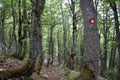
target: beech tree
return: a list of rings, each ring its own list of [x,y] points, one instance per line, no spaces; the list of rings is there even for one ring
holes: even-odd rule
[[[63,0],[61,0],[60,6],[61,8],[61,12],[62,20],[63,32],[63,48],[64,46],[63,51],[64,64],[66,64],[67,60],[67,47],[66,43],[67,39],[66,40],[67,36],[66,38],[67,34],[66,29],[65,18],[63,10]]]
[[[6,48],[5,44],[5,40],[4,37],[5,39],[4,32],[5,21],[6,15],[5,17],[6,13],[5,15],[6,12],[4,4],[1,4],[0,11],[1,9],[0,14],[0,34],[1,32],[0,37],[0,53],[5,53],[6,50],[4,49]]]
[[[80,76],[74,80],[99,80],[98,75],[108,80],[119,80],[120,78],[120,34],[119,27],[120,7],[119,0],[0,0],[0,80],[6,79],[18,78],[28,80],[28,79],[37,75],[39,79],[43,79],[45,77],[50,80],[51,79],[55,79],[50,77],[55,77],[59,76],[59,78],[67,80],[71,80],[76,76]],[[51,70],[55,75],[46,74],[46,71],[48,74],[50,68],[50,74]],[[56,74],[54,73],[60,73],[60,76]],[[44,65],[42,65],[44,59]],[[42,72],[40,67],[44,67],[42,68]],[[61,74],[65,73],[65,76]],[[98,61],[100,57],[100,62]],[[74,69],[76,71],[71,71]],[[72,76],[73,78],[68,78]],[[50,67],[46,67],[46,65]],[[77,73],[80,72],[80,74]],[[44,74],[45,71],[45,75]]]
[[[99,65],[100,49],[100,40],[98,31],[97,22],[97,12],[94,6],[93,1],[94,0],[80,0],[80,4],[82,12],[83,17],[84,21],[83,19],[84,27],[84,64],[82,68],[81,73],[80,72],[82,79],[88,80],[86,79],[92,80],[98,75]],[[91,71],[89,72],[88,72],[84,69],[88,68]],[[88,76],[85,76],[85,74],[88,74]],[[90,75],[94,74],[93,75],[93,76]]]
[[[43,60],[43,56],[42,41],[42,27],[40,23],[41,17],[41,15],[44,9],[45,0],[31,0],[32,8],[32,25],[31,29],[30,44],[30,51],[29,62],[29,66],[27,70],[27,73],[28,75],[34,72],[35,65],[38,67],[37,70],[40,70],[42,65]],[[37,58],[37,63],[36,61]]]
[[[55,25],[53,24],[55,23],[51,24],[50,28],[50,32],[49,43],[49,53],[48,51],[49,55],[47,62],[47,66],[50,66],[48,65],[53,64],[53,61],[54,57],[53,59],[54,55],[54,47],[53,36],[53,32]],[[51,56],[51,57],[50,58],[50,56]]]
[[[68,61],[67,65],[69,67],[67,68],[74,69],[74,66],[73,66],[75,62],[74,63],[74,58],[77,53],[78,53],[77,44],[77,25],[79,18],[78,16],[79,10],[76,11],[77,8],[76,7],[77,0],[70,0],[69,5],[71,11],[72,19],[72,24],[73,30],[72,35],[73,41],[72,39],[73,43],[72,41],[73,45],[72,43],[72,48]]]

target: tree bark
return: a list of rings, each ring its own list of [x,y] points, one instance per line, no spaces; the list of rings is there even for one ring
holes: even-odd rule
[[[26,39],[28,36],[29,29],[28,24],[29,26],[27,18],[26,4],[26,0],[22,0],[23,11],[22,14],[23,12],[22,19],[24,25],[23,26],[23,37],[22,35],[23,43],[23,47],[22,58],[24,58],[27,51],[26,52],[27,48],[27,43]]]
[[[115,62],[116,64],[115,60],[116,56],[116,51],[117,47],[113,47],[111,50],[109,61],[109,70],[113,70],[115,67]],[[114,72],[108,74],[111,79],[114,80],[116,79],[116,74],[115,76]]]
[[[0,12],[0,56],[1,54],[4,55],[6,51],[5,37],[4,28],[5,24],[5,20],[6,14],[5,16],[6,9],[5,11],[5,7],[4,5]]]
[[[111,54],[109,60],[109,68],[112,69],[115,67],[115,63],[116,51],[116,47],[113,47],[111,50]]]
[[[117,80],[120,80],[120,74],[119,76],[120,72],[120,44],[119,46],[120,40],[120,34],[119,25],[118,14],[116,4],[114,2],[110,2],[110,6],[114,13],[115,26],[116,34],[116,40],[118,44],[117,49],[118,47],[118,57],[119,55],[118,60],[119,58],[118,63],[118,67]]]
[[[77,17],[78,17],[77,14],[78,12],[75,11],[76,7],[75,5],[76,1],[72,0],[71,0],[71,4],[68,5],[70,5],[70,9],[72,14],[72,24],[73,28],[72,37],[73,39],[72,50],[67,63],[68,68],[73,69],[74,69],[74,62],[75,64],[74,59],[75,55],[78,53],[77,44],[77,20],[78,22]]]
[[[84,61],[85,66],[84,66],[83,67],[83,72],[82,72],[81,73],[82,77],[83,75],[83,78],[85,78],[84,75],[85,74],[82,75],[82,73],[84,73],[85,73],[84,69],[86,68],[84,67],[86,66],[93,72],[94,76],[98,76],[99,65],[100,49],[100,42],[98,30],[97,25],[97,13],[94,6],[93,1],[94,0],[80,0],[80,4],[82,12],[82,13],[84,20]],[[87,78],[90,80],[94,78],[95,77],[90,77],[90,74],[88,73],[89,78],[87,76],[86,79]]]
[[[53,64],[53,58],[54,54],[53,56],[54,52],[54,46],[53,42],[54,44],[53,39],[53,30],[55,26],[54,24],[55,23],[51,24],[50,28],[50,32],[49,43],[49,53],[48,51],[49,55],[47,63],[47,66],[49,66],[49,64]]]
[[[61,43],[60,36],[60,32],[58,28],[57,37],[58,49],[58,63],[61,64]]]
[[[40,21],[42,12],[43,12],[45,1],[46,0],[31,0],[32,6],[32,25],[31,29],[30,42],[30,49],[29,64],[30,62],[28,69],[26,70],[26,74],[29,75],[31,75],[34,71],[35,66],[37,57],[38,57],[38,62],[40,66],[39,66],[40,68],[39,67],[39,71],[40,69],[42,65],[41,65],[43,61],[43,56],[42,41],[42,27],[39,21]],[[38,68],[37,69],[38,71]]]
[[[20,58],[21,57],[23,44],[22,39],[22,23],[21,10],[21,0],[19,0],[18,4],[19,10],[19,17],[18,30],[18,50],[16,54],[16,57]]]

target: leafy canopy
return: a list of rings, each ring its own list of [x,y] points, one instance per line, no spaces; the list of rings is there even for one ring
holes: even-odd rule
[[[111,3],[120,1],[120,0],[103,0],[106,2],[111,2]]]

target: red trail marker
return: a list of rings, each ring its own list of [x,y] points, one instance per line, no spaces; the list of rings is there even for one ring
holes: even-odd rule
[[[91,24],[95,24],[95,18],[90,18],[89,23]]]

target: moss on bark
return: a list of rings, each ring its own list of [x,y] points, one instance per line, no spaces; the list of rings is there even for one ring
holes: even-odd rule
[[[12,69],[13,68],[7,69],[5,70],[0,72],[0,79],[5,79],[15,77],[19,77],[24,74],[25,70],[28,68],[29,64],[29,62],[27,60],[26,63],[25,63],[19,67],[14,68]]]
[[[84,80],[94,80],[95,78],[94,72],[86,65],[83,65],[83,66],[80,71],[80,75],[83,79]]]
[[[34,70],[36,70],[34,71],[38,73],[36,74],[39,74],[42,66],[40,62],[36,62]]]
[[[74,57],[75,57],[77,53],[78,52],[74,51],[69,55],[67,62],[67,67],[72,70],[74,69],[73,64],[74,66],[73,61],[74,63]]]
[[[87,65],[83,65],[80,70],[80,75],[73,80],[96,80],[96,77],[93,72]]]

